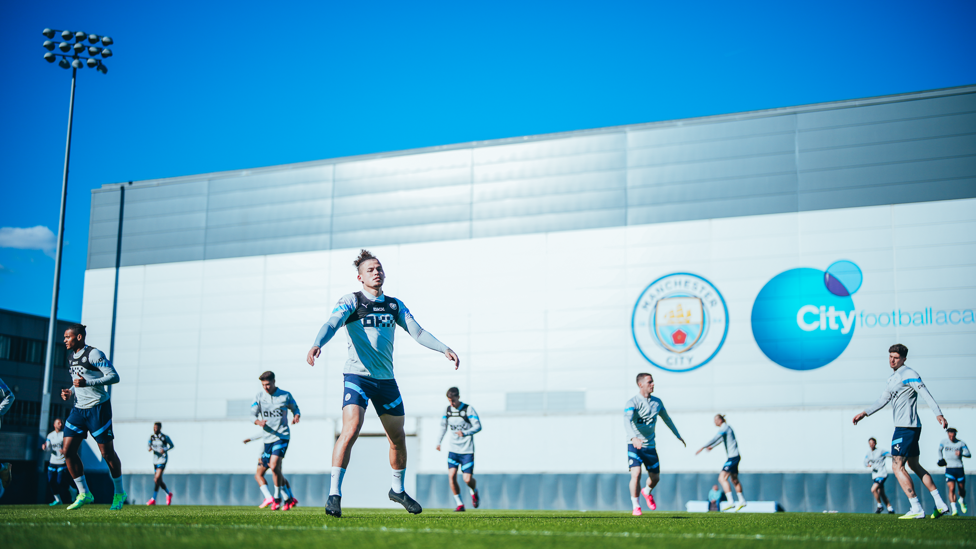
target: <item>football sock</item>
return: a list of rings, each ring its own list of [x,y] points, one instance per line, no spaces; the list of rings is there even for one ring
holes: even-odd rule
[[[740,491],[736,493],[738,497],[738,499],[740,503],[744,503],[746,501],[741,491]]]
[[[880,509],[880,508],[884,508],[883,507],[882,503],[878,502],[876,503],[876,507]]]
[[[123,482],[123,478],[121,475],[117,478],[112,478],[113,485],[115,494],[123,494],[124,492]]]
[[[887,506],[887,510],[889,511],[893,511],[894,510],[892,506],[890,504]]]
[[[462,500],[459,494],[454,494],[454,498],[456,503],[458,506],[462,506],[463,504]]]
[[[54,497],[55,502],[60,503],[58,504],[62,503],[62,502],[59,495],[55,494]]]
[[[476,495],[478,492],[476,488],[470,488],[469,486],[469,494],[472,495]]]
[[[404,492],[404,485],[405,469],[401,469],[399,470],[393,470],[392,481],[392,490],[396,493],[400,493]]]
[[[950,504],[949,504],[952,511],[953,512],[957,512],[957,503],[955,502],[950,502]]]
[[[158,498],[158,491],[154,491],[153,494],[152,499],[155,500]]]
[[[170,492],[167,487],[162,487],[162,489],[166,494],[170,494]]]
[[[940,495],[938,489],[930,491],[930,493],[934,500],[935,504],[938,509],[943,510],[947,508],[946,504],[945,504]]]
[[[632,503],[633,508],[635,509],[640,508],[639,498],[637,497],[631,497]]]
[[[646,486],[642,489],[642,493],[646,495],[650,495],[651,491],[651,488],[647,486]]]
[[[275,485],[274,488],[274,498],[272,499],[276,499],[276,500],[281,498],[281,493],[279,485]]]
[[[286,499],[293,499],[294,497],[291,491],[289,486],[285,485],[285,486],[281,488],[286,497]]]
[[[345,472],[345,468],[333,466],[331,474],[331,481],[330,496],[332,495],[341,496],[341,486],[343,477]]]
[[[734,501],[732,493],[732,492],[726,492],[725,494],[727,503],[732,504]]]
[[[273,499],[270,491],[267,485],[265,483],[264,485],[260,485],[260,489],[266,500],[267,499]]]
[[[88,487],[87,482],[84,475],[80,476],[80,477],[73,479],[78,489],[79,493],[83,494],[89,491]]]
[[[915,513],[922,512],[923,510],[920,503],[918,496],[909,499],[911,508],[910,512]]]

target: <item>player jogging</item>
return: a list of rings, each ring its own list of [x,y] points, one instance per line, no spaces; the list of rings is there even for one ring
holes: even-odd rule
[[[696,456],[704,450],[710,451],[720,443],[724,443],[727,454],[727,460],[724,464],[718,478],[719,482],[724,490],[727,502],[721,511],[738,511],[746,507],[747,503],[743,495],[742,486],[738,478],[738,467],[741,460],[736,437],[733,430],[726,420],[724,415],[716,414],[714,421],[719,430],[715,437],[708,442],[696,452]],[[734,485],[738,499],[738,503],[733,502],[730,480],[732,485]]]
[[[327,515],[341,517],[341,483],[350,458],[351,449],[361,429],[369,399],[373,402],[390,444],[390,463],[393,470],[393,483],[387,497],[400,504],[411,514],[422,512],[421,506],[404,491],[407,452],[404,430],[404,404],[393,373],[393,353],[395,329],[398,325],[423,346],[442,353],[458,368],[460,361],[456,354],[419,325],[402,301],[384,294],[382,288],[386,275],[379,260],[366,250],[362,250],[353,264],[357,271],[357,278],[362,284],[362,291],[343,296],[335,306],[329,319],[321,328],[307,356],[307,362],[312,366],[321,353],[321,347],[328,343],[342,326],[346,327],[349,355],[344,367],[344,391],[342,415],[342,429],[333,451],[330,493],[326,507]]]
[[[865,467],[871,469],[871,475],[873,480],[871,492],[876,502],[876,514],[881,514],[885,505],[889,514],[893,514],[894,510],[888,499],[884,488],[884,484],[888,475],[885,460],[890,457],[890,453],[877,448],[877,441],[874,437],[868,439],[869,451],[864,460]]]
[[[965,442],[957,438],[957,430],[950,427],[947,431],[947,438],[942,441],[939,446],[939,459],[938,466],[944,467],[952,517],[957,515],[957,488],[958,490],[958,502],[963,514],[968,513],[964,501],[966,495],[965,486],[965,473],[962,458],[972,458],[971,454]]]
[[[62,419],[58,418],[53,421],[54,430],[47,435],[45,441],[42,445],[42,451],[49,452],[49,460],[47,468],[47,476],[49,488],[55,499],[49,506],[54,506],[62,504],[61,496],[67,471],[63,451],[63,442],[64,436]]]
[[[86,344],[86,326],[75,323],[64,332],[64,343],[69,352],[69,367],[73,382],[73,387],[61,389],[61,398],[66,401],[74,394],[75,404],[65,423],[66,433],[63,442],[67,468],[79,491],[75,501],[66,508],[72,510],[94,502],[94,496],[90,493],[84,473],[84,467],[79,453],[81,445],[90,431],[97,444],[110,473],[114,487],[114,496],[110,510],[121,510],[126,498],[123,484],[121,462],[114,448],[114,435],[112,429],[112,412],[110,396],[105,386],[119,382],[119,376],[114,367],[100,350]]]
[[[264,440],[265,444],[264,451],[259,459],[260,485],[263,480],[263,468],[271,470],[274,484],[274,492],[271,504],[272,511],[283,510],[281,487],[285,485],[281,466],[290,441],[290,431],[288,421],[288,411],[293,414],[292,425],[300,422],[300,411],[297,403],[290,393],[277,387],[274,372],[266,371],[259,376],[263,390],[258,392],[251,407],[251,415],[255,418],[254,423],[262,428],[265,433]],[[285,491],[285,504],[291,499],[290,491]],[[265,507],[266,501],[261,507]]]
[[[642,512],[639,497],[643,495],[650,510],[655,510],[657,505],[651,492],[660,480],[660,465],[655,444],[655,429],[657,418],[661,417],[676,437],[686,448],[686,443],[681,437],[666,410],[661,399],[651,396],[654,390],[654,379],[650,373],[639,373],[635,379],[640,391],[625,404],[624,417],[625,429],[628,439],[627,451],[631,478],[629,486],[634,516],[640,516]],[[639,490],[642,465],[647,469],[648,477],[646,486]]]
[[[454,498],[457,505],[455,512],[461,512],[466,511],[460,496],[460,490],[457,480],[458,469],[460,468],[464,482],[468,487],[474,509],[479,507],[479,499],[475,480],[473,476],[474,468],[474,442],[473,435],[481,431],[482,427],[477,413],[473,407],[460,401],[458,387],[450,387],[446,393],[449,403],[441,422],[441,431],[436,449],[440,451],[445,435],[448,436],[447,446],[448,450],[448,476]]]
[[[259,459],[255,475],[255,479],[264,497],[263,501],[258,507],[262,509],[271,506],[273,511],[277,509],[274,498],[267,485],[265,477],[268,467],[264,461],[264,452]],[[282,476],[284,483],[280,488],[285,500],[281,507],[282,510],[287,511],[299,504],[298,500],[294,496],[290,489],[290,484],[283,474],[283,465],[281,465],[282,472]],[[265,435],[263,431],[243,440],[244,444],[248,444],[254,440],[263,439]]]
[[[168,454],[169,450],[173,449],[174,445],[169,436],[161,432],[161,422],[156,422],[153,426],[153,433],[150,437],[148,443],[148,451],[153,453],[154,477],[154,490],[152,498],[148,501],[146,505],[155,505],[160,487],[166,494],[166,505],[171,505],[173,495],[168,489],[162,478],[164,471],[168,461]]]
[[[942,499],[930,475],[919,463],[919,439],[921,432],[921,422],[917,412],[917,401],[919,394],[925,399],[943,428],[948,428],[948,424],[935,400],[925,386],[917,372],[905,365],[909,349],[900,343],[889,347],[889,365],[893,372],[887,381],[885,389],[877,401],[866,410],[857,414],[852,420],[855,425],[864,418],[875,413],[891,402],[895,429],[891,446],[892,466],[895,475],[900,485],[910,502],[911,509],[899,519],[925,519],[924,510],[915,492],[913,482],[906,468],[906,463],[921,479],[924,486],[929,490],[936,506],[931,518],[937,519],[947,512],[948,508]]]
[[[2,425],[2,416],[8,412],[16,398],[10,388],[0,378],[0,425]],[[12,464],[8,462],[0,463],[0,498],[2,498],[6,487],[10,482],[12,474]]]

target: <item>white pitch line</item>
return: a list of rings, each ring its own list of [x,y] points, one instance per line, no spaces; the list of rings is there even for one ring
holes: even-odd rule
[[[330,526],[314,527],[306,526],[258,525],[235,524],[231,525],[147,523],[78,522],[60,522],[29,523],[11,522],[0,523],[0,527],[111,527],[134,528],[144,527],[170,529],[235,529],[300,531],[381,533],[411,533],[465,535],[487,535],[541,537],[667,539],[742,541],[780,541],[801,542],[806,541],[836,543],[883,543],[943,547],[976,547],[976,541],[926,540],[903,538],[879,538],[832,536],[809,536],[745,534],[697,533],[595,532],[589,531],[571,532],[517,530],[454,530],[424,528],[420,529],[376,527],[375,528]]]

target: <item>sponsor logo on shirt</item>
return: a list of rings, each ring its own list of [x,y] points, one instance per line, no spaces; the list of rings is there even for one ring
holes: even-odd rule
[[[639,351],[647,361],[661,369],[674,372],[687,372],[703,366],[715,357],[724,343],[728,330],[728,309],[720,292],[711,282],[698,275],[687,273],[673,273],[657,279],[647,286],[638,299],[632,315],[632,334]]]

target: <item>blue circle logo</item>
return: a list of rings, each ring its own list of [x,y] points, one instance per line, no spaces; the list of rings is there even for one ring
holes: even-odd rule
[[[847,260],[834,263],[825,271],[809,268],[798,268],[781,273],[768,282],[759,292],[752,310],[751,321],[754,338],[763,353],[773,362],[793,370],[811,370],[825,366],[840,356],[848,346],[854,334],[856,312],[851,295],[859,289],[863,281],[862,272],[856,264]]]
[[[673,372],[685,372],[701,367],[715,357],[723,345],[728,332],[728,310],[723,297],[716,287],[702,277],[688,273],[673,273],[653,281],[641,294],[634,308],[632,316],[632,334],[639,351],[646,360],[656,367]]]

